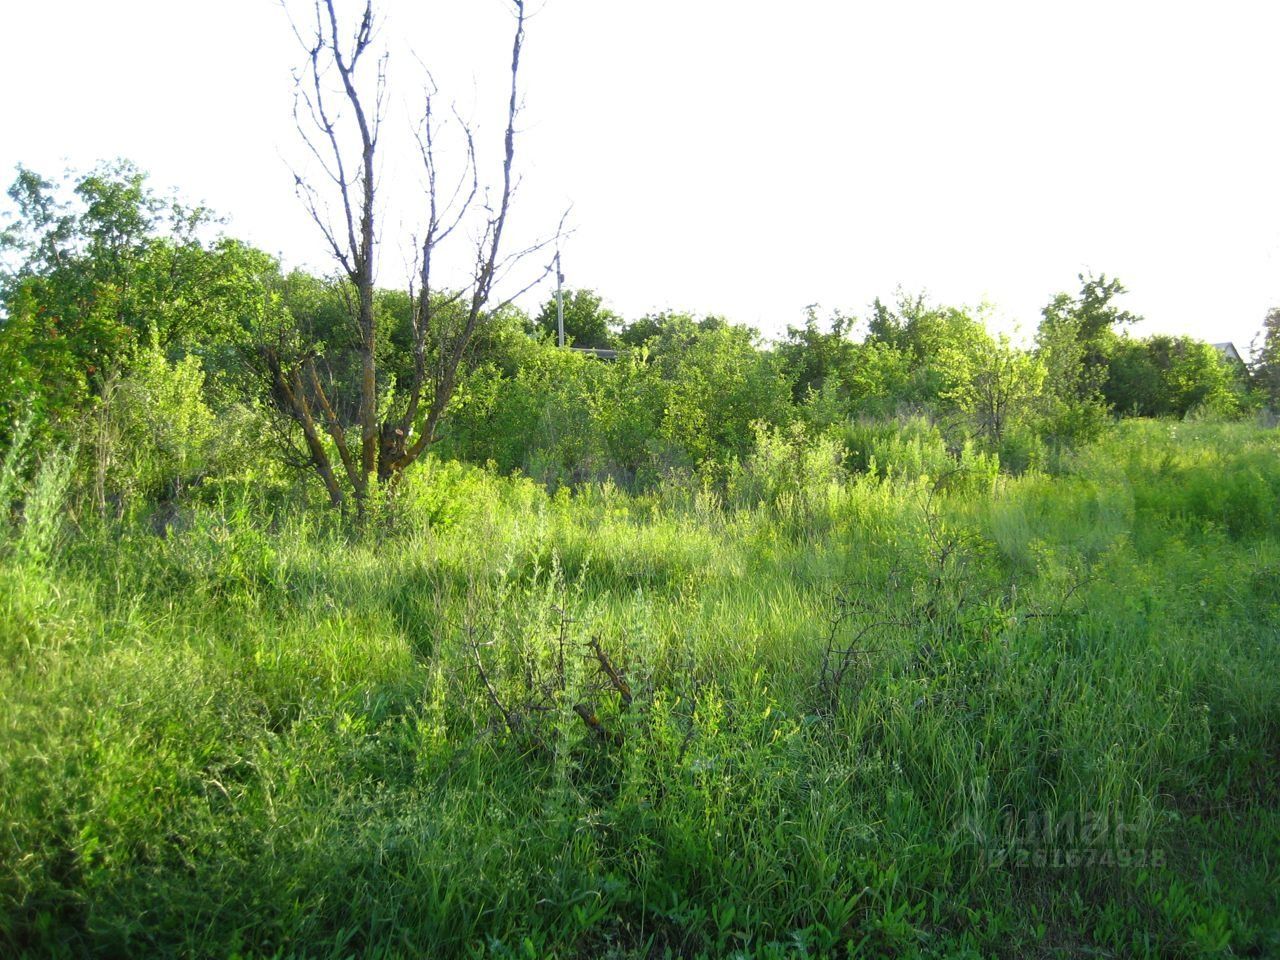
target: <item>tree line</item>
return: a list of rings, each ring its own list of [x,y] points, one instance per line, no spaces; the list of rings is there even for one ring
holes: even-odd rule
[[[1077,291],[1051,297],[1029,347],[989,333],[984,310],[942,305],[910,293],[874,302],[863,316],[809,313],[774,343],[721,317],[667,311],[626,321],[593,290],[569,290],[563,301],[569,343],[617,350],[616,361],[556,347],[554,297],[531,316],[513,301],[478,310],[456,291],[374,288],[362,305],[352,277],[283,270],[276,258],[217,231],[211,212],[153,192],[138,168],[117,162],[58,183],[21,168],[9,192],[13,207],[1,239],[7,264],[0,286],[0,422],[6,437],[27,418],[43,442],[76,445],[87,489],[101,508],[172,498],[182,490],[234,477],[315,475],[331,503],[341,470],[348,490],[395,482],[387,461],[414,447],[399,438],[415,431],[445,456],[530,474],[554,486],[607,478],[632,488],[656,485],[678,473],[720,483],[773,432],[814,440],[835,437],[842,456],[865,468],[873,439],[891,428],[926,431],[932,444],[957,456],[967,443],[1016,471],[1044,465],[1057,452],[1093,439],[1117,415],[1246,417],[1280,402],[1280,309],[1265,316],[1252,366],[1238,364],[1208,344],[1184,337],[1130,335],[1136,317],[1122,306],[1124,287],[1112,277],[1082,275]],[[438,377],[467,327],[447,400],[423,389],[430,368]],[[370,351],[375,366],[373,467],[365,473],[369,397],[366,377]],[[379,334],[371,341],[358,317],[367,312]],[[423,336],[424,316],[441,335]],[[386,428],[405,430],[388,444]]]
[[[530,474],[552,486],[607,479],[637,489],[681,477],[724,487],[737,466],[762,450],[804,446],[811,466],[819,447],[848,467],[885,468],[876,447],[910,434],[938,457],[994,457],[1007,471],[1043,467],[1062,451],[1094,438],[1115,415],[1240,417],[1280,403],[1280,309],[1266,316],[1251,367],[1189,337],[1134,337],[1118,279],[1083,275],[1077,292],[1056,294],[1044,308],[1033,345],[1024,347],[988,332],[986,310],[944,305],[907,292],[873,303],[863,317],[814,310],[775,343],[722,317],[666,312],[624,320],[592,289],[569,290],[563,320],[572,346],[615,349],[616,362],[556,346],[557,309],[550,299],[530,317],[519,304],[555,267],[549,252],[563,234],[564,220],[539,240],[513,245],[508,224],[518,180],[516,152],[526,14],[523,0],[512,0],[508,91],[501,137],[488,145],[455,110],[443,110],[430,75],[411,129],[423,187],[409,205],[415,263],[405,287],[382,287],[375,281],[384,202],[379,197],[389,66],[372,0],[347,21],[329,0],[312,0],[290,23],[299,48],[294,117],[309,165],[294,173],[295,190],[331,257],[329,273],[286,270],[277,259],[222,232],[212,211],[154,191],[143,172],[124,160],[55,181],[20,166],[0,234],[0,443],[20,430],[37,444],[77,450],[83,488],[102,513],[233,482],[275,489],[310,475],[333,507],[359,515],[428,452]],[[441,280],[442,251],[461,243],[471,272]]]

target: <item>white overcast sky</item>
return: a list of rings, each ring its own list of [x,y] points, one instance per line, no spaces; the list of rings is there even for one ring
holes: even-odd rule
[[[563,247],[567,284],[594,287],[627,317],[666,307],[721,313],[776,335],[811,303],[863,314],[870,300],[902,286],[952,303],[992,302],[1002,326],[1033,330],[1044,301],[1089,269],[1119,276],[1132,291],[1127,304],[1148,318],[1141,332],[1185,333],[1247,347],[1268,307],[1280,304],[1280,2],[1079,0],[1071,2],[819,2],[542,0],[529,29],[518,163],[524,175],[515,236],[551,226],[570,202],[575,233]],[[283,11],[273,0],[0,0],[0,166],[7,181],[19,161],[48,174],[126,156],[189,199],[203,200],[231,219],[227,230],[298,264],[327,269],[318,237],[293,194],[287,163],[300,155],[291,119],[291,69],[300,59]],[[389,125],[407,122],[423,61],[478,129],[480,150],[492,161],[497,156],[510,23],[502,0],[381,0],[395,86]],[[403,262],[395,237],[415,221],[407,146],[389,136],[382,281],[394,282]]]

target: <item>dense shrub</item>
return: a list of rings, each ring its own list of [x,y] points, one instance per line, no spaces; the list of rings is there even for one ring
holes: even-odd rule
[[[1139,340],[1123,338],[1112,348],[1104,391],[1107,400],[1119,412],[1151,417],[1162,416],[1183,417],[1195,410],[1202,409],[1219,416],[1231,416],[1241,409],[1243,386],[1238,373],[1211,345],[1184,337],[1155,336]]]
[[[811,435],[801,423],[795,423],[785,428],[772,427],[763,421],[755,425],[755,448],[742,463],[730,470],[728,492],[731,501],[740,505],[769,504],[801,504],[823,495],[831,485],[838,484],[844,476],[844,448],[836,437],[828,434]]]

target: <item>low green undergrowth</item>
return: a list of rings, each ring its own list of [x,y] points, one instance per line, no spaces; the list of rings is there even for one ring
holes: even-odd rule
[[[53,459],[36,472],[7,528],[0,585],[0,943],[9,955],[652,957],[656,956],[1271,956],[1279,952],[1280,777],[1280,440],[1252,426],[1129,422],[1046,473],[1007,477],[918,443],[907,466],[849,475],[820,443],[791,456],[775,439],[727,487],[627,495],[607,484],[556,492],[455,464],[430,464],[359,530],[226,491],[158,526],[144,517],[110,521],[65,508],[66,469]],[[873,459],[888,441],[868,435]]]

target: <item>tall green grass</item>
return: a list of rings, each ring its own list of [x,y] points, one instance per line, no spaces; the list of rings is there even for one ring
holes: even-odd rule
[[[35,955],[644,957],[651,956],[1267,956],[1279,953],[1280,776],[1280,440],[1253,426],[1130,422],[1063,464],[1059,474],[995,478],[982,463],[951,477],[934,449],[911,448],[918,466],[845,476],[818,446],[794,460],[771,447],[722,495],[698,488],[630,497],[607,485],[548,495],[532,482],[434,463],[354,531],[321,514],[277,511],[231,492],[187,510],[159,536],[145,518],[108,522],[66,510],[61,462],[0,473],[26,504],[9,518],[0,578],[0,941],[6,953]],[[834,656],[848,664],[836,686],[822,668]]]

